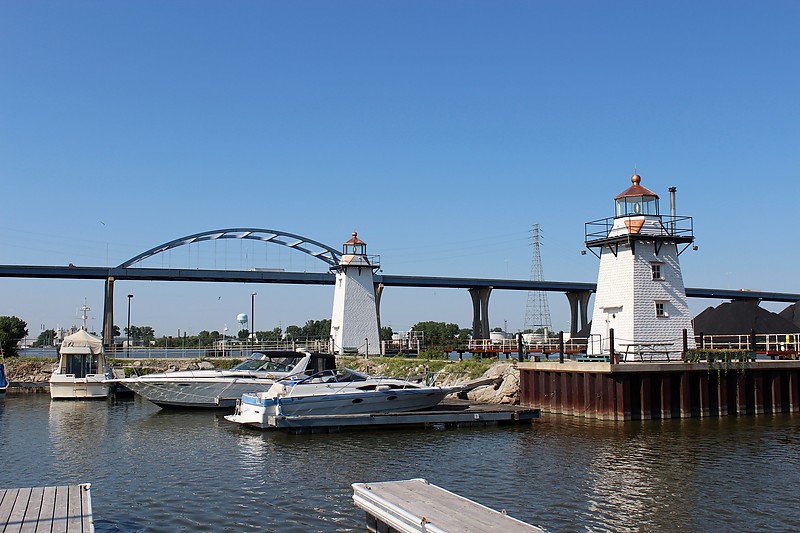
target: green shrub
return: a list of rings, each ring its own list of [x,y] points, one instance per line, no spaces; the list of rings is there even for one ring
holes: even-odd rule
[[[736,369],[742,374],[744,373],[747,363],[753,355],[751,351],[738,349],[705,349],[699,348],[687,350],[683,357],[683,361],[689,363],[698,363],[706,360],[708,366],[709,372],[716,369],[719,375],[733,368],[732,363],[737,362]]]

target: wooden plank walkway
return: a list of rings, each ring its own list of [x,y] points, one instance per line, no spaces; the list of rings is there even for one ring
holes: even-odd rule
[[[91,483],[77,485],[49,487],[0,489],[0,531],[7,532],[89,533],[94,531],[90,491]]]
[[[492,531],[507,533],[542,533],[543,529],[521,521],[464,497],[432,484],[423,479],[410,479],[410,480],[369,483],[352,483],[354,491],[353,498],[355,504],[367,513],[367,531],[387,531],[441,533],[447,532],[458,533],[480,533]]]

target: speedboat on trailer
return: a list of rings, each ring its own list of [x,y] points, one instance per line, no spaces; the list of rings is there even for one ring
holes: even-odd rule
[[[163,408],[232,408],[245,392],[268,391],[276,380],[293,375],[305,377],[307,372],[311,373],[335,366],[335,357],[331,354],[314,353],[299,349],[295,351],[288,350],[280,351],[256,352],[251,357],[229,370],[191,370],[150,374],[122,379],[117,381],[149,401]]]
[[[224,417],[230,421],[262,428],[272,427],[271,418],[280,417],[359,414],[414,411],[426,409],[436,406],[449,394],[463,390],[463,386],[427,386],[421,383],[394,378],[368,376],[349,369],[328,370],[300,380],[290,379],[279,380],[266,392],[243,394],[234,414]]]

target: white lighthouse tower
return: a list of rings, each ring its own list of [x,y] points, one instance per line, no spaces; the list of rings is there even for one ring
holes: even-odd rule
[[[333,267],[336,271],[336,281],[330,334],[333,342],[332,351],[339,354],[355,352],[363,354],[380,353],[378,318],[373,274],[379,267],[379,256],[366,256],[366,245],[354,232],[351,239],[343,244],[343,254],[337,267]]]
[[[694,239],[692,217],[675,217],[675,188],[670,188],[670,216],[661,216],[659,209],[659,196],[641,185],[641,177],[635,173],[631,178],[632,186],[615,197],[616,215],[612,217],[586,223],[585,244],[596,256],[599,249],[600,264],[589,343],[587,352],[594,355],[609,354],[611,333],[613,329],[614,351],[627,354],[627,359],[667,359],[667,353],[677,355],[683,348],[683,330],[687,331],[688,348],[694,348],[694,336],[678,256],[690,246]]]

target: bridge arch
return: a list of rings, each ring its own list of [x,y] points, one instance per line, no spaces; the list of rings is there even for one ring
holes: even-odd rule
[[[139,262],[156,255],[181,246],[207,241],[212,241],[222,239],[246,239],[279,245],[302,252],[333,266],[337,266],[341,257],[341,252],[329,246],[314,240],[296,234],[270,229],[248,228],[230,228],[203,232],[179,238],[154,247],[120,264],[117,268],[128,268]]]

